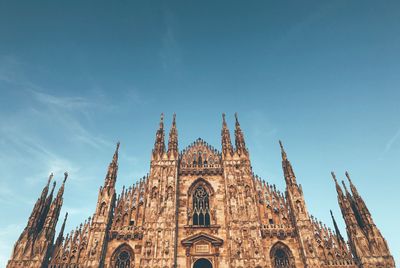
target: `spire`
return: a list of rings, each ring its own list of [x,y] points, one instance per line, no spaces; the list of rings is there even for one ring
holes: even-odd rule
[[[340,198],[344,197],[343,191],[342,190],[339,184],[338,185],[338,181],[337,181],[335,173],[332,170],[331,175],[335,183],[336,189],[338,195],[338,199],[340,196]]]
[[[29,218],[28,223],[26,229],[27,230],[29,234],[37,234],[38,230],[38,226],[39,228],[43,223],[44,219],[46,215],[43,216],[43,211],[45,210],[47,201],[47,196],[49,188],[50,183],[53,177],[53,173],[52,172],[49,176],[46,184],[42,191],[40,196],[36,202]]]
[[[346,170],[345,174],[349,182],[351,191],[354,197],[360,197],[360,196],[355,186],[352,181],[348,172]]]
[[[64,172],[64,177],[63,182],[59,190],[56,198],[61,198],[64,192],[65,184],[68,177],[68,172]]]
[[[223,121],[221,134],[222,142],[222,149],[223,155],[231,155],[233,154],[233,150],[230,135],[230,133],[226,123],[225,117],[225,113],[222,114]]]
[[[49,195],[47,197],[43,207],[42,206],[42,210],[40,212],[39,220],[36,228],[36,232],[37,234],[40,233],[45,223],[47,215],[48,215],[53,199],[53,196],[56,184],[56,180],[55,182],[54,180],[52,188]]]
[[[335,234],[336,232],[337,239],[340,244],[344,244],[345,246],[345,242],[344,239],[341,234],[335,219],[333,215],[332,210],[330,210],[330,212],[333,223],[335,230]]]
[[[285,161],[287,160],[287,155],[285,151],[282,143],[280,139],[279,142],[281,150],[282,160]]]
[[[345,191],[346,196],[349,200],[350,201],[353,199],[352,196],[348,190],[346,185],[344,181],[342,180],[341,182]]]
[[[63,241],[63,235],[65,228],[66,223],[68,215],[68,211],[65,215],[65,217],[57,238],[55,243],[55,247],[58,247]]]
[[[346,170],[345,174],[349,182],[351,191],[353,196],[354,204],[354,208],[353,210],[357,210],[357,212],[355,211],[356,216],[358,212],[360,216],[360,218],[362,218],[363,223],[366,224],[375,225],[373,221],[372,216],[362,197],[359,194],[356,187],[353,183],[348,172]]]
[[[279,141],[280,146],[281,150],[282,158],[282,165],[286,182],[288,185],[297,184],[295,175],[291,164],[287,157],[287,155],[284,149],[283,145],[281,141]]]
[[[248,153],[247,150],[245,143],[244,136],[239,123],[237,113],[235,113],[235,139],[236,151],[237,151],[239,155]]]
[[[176,125],[176,115],[174,112],[173,117],[172,126],[169,134],[168,149],[168,154],[169,156],[174,155],[175,158],[177,158],[178,154],[178,135]]]
[[[165,137],[164,130],[164,121],[163,123],[164,118],[164,114],[162,113],[161,112],[159,128],[156,133],[156,138],[153,151],[153,156],[157,156],[156,155],[160,156],[165,152],[165,148],[164,135]]]
[[[106,177],[104,186],[106,187],[110,187],[110,188],[115,186],[116,178],[117,180],[118,161],[118,154],[119,150],[120,142],[117,142],[116,148],[114,153],[113,158],[110,164],[109,163],[108,171]]]

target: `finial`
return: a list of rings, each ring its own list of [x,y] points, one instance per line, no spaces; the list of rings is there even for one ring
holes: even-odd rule
[[[116,147],[116,151],[118,151],[120,146],[120,141],[118,141]]]
[[[331,175],[336,184],[337,184],[337,181],[335,173],[332,171],[331,170]]]
[[[346,171],[345,170],[345,174],[349,182],[352,183],[352,181],[348,172]]]
[[[48,179],[48,185],[49,185],[54,175],[53,176],[53,172],[51,172]]]
[[[225,126],[226,124],[225,113],[222,113],[223,123]]]
[[[176,123],[176,113],[173,113],[173,125],[177,124]]]
[[[65,183],[68,177],[68,172],[66,172],[68,171],[64,172],[64,178],[63,183]]]
[[[279,140],[279,144],[281,149],[282,159],[285,160],[287,159],[287,156],[285,150],[283,146],[283,144],[281,140]]]
[[[235,117],[235,121],[236,125],[239,125],[238,116],[237,112],[236,111],[234,115]]]
[[[160,118],[160,127],[164,126],[163,125],[164,117],[164,113],[161,113]]]

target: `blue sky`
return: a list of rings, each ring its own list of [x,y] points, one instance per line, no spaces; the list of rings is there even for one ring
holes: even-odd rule
[[[11,253],[11,247],[25,226],[30,212],[51,171],[60,185],[65,169],[70,173],[65,192],[62,213],[69,212],[67,231],[72,229],[93,213],[97,198],[98,187],[102,184],[117,141],[121,141],[120,165],[117,188],[132,184],[148,172],[150,155],[160,114],[164,111],[168,130],[174,111],[177,115],[180,150],[199,137],[220,149],[221,113],[225,111],[231,131],[233,127],[233,113],[238,112],[250,152],[254,171],[268,182],[276,183],[279,189],[284,189],[278,140],[282,139],[299,181],[303,186],[309,211],[331,227],[329,209],[333,210],[342,229],[344,225],[340,215],[330,171],[335,170],[339,178],[344,178],[344,171],[348,170],[370,209],[377,224],[388,241],[396,261],[400,263],[400,236],[398,225],[400,142],[400,21],[398,1],[337,1],[152,1],[121,1],[115,3],[96,1],[0,1],[0,204],[2,208],[0,226],[0,266],[4,265]]]

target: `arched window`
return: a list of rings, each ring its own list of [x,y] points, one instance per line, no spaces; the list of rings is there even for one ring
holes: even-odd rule
[[[202,226],[209,226],[210,224],[210,216],[209,199],[209,195],[205,188],[201,185],[195,189],[193,196],[193,225]]]
[[[130,246],[126,245],[128,244],[123,244],[115,251],[111,259],[111,267],[120,268],[133,268],[134,266],[134,255],[133,251]]]
[[[117,255],[115,265],[116,268],[130,268],[130,255],[127,251],[123,250]]]
[[[277,268],[288,268],[291,266],[289,266],[290,264],[289,259],[286,253],[286,252],[281,249],[277,249],[279,250],[276,250],[274,258],[274,267]]]
[[[294,268],[294,260],[290,250],[286,245],[280,242],[279,242],[273,246],[271,250],[270,255],[272,263],[272,267],[275,268]]]

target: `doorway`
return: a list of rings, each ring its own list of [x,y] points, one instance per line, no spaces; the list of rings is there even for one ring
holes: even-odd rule
[[[193,268],[212,268],[212,264],[209,260],[202,258],[203,259],[199,259],[194,263]]]

